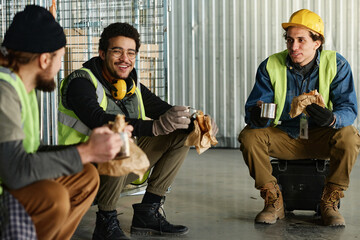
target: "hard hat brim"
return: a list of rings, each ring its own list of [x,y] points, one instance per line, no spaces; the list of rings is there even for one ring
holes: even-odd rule
[[[297,27],[304,28],[311,31],[316,33],[324,37],[324,35],[322,33],[315,31],[314,30],[307,27],[305,25],[293,23],[282,23],[282,26],[284,30],[286,30],[290,27]]]

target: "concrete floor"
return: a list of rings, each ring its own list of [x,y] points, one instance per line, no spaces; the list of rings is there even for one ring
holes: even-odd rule
[[[263,208],[263,199],[259,196],[259,191],[254,188],[254,182],[248,174],[248,170],[243,161],[241,152],[237,149],[211,149],[199,156],[194,149],[191,149],[188,156],[167,197],[164,207],[167,218],[171,223],[187,225],[190,230],[188,235],[170,239],[255,239],[323,239],[360,239],[360,232],[359,228],[360,214],[359,206],[360,192],[357,188],[360,184],[360,164],[358,160],[352,172],[350,188],[345,193],[345,197],[341,201],[341,206],[340,210],[346,221],[346,228],[334,228],[322,226],[319,217],[314,216],[315,211],[294,211],[286,214],[286,218],[273,225],[262,225],[254,224],[255,215]],[[122,197],[119,202],[118,217],[123,230],[129,235],[133,211],[131,205],[141,201],[142,195]],[[95,214],[98,206],[92,206],[81,222],[72,240],[79,240],[90,239],[95,225]],[[131,239],[169,239],[164,237],[133,238]]]

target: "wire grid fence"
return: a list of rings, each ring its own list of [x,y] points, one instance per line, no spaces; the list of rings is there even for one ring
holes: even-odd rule
[[[64,62],[64,67],[60,72],[61,77],[65,76],[72,71],[82,66],[82,63],[94,56],[98,56],[98,46],[99,38],[103,28],[114,22],[127,22],[137,28],[141,37],[141,45],[140,52],[137,58],[136,68],[141,82],[162,98],[166,98],[165,72],[164,39],[164,6],[163,1],[135,1],[131,0],[115,1],[100,1],[98,0],[84,1],[65,0],[59,2],[59,21],[64,28],[68,42]]]
[[[65,0],[55,1],[56,7],[56,19],[62,26],[67,37],[67,44],[62,66],[57,77],[58,82],[76,69],[81,68],[83,63],[93,57],[98,56],[98,48],[99,38],[103,29],[110,24],[116,22],[126,22],[134,26],[140,32],[141,47],[137,57],[135,66],[138,74],[138,80],[158,96],[164,100],[168,100],[166,75],[167,69],[166,46],[166,0]],[[57,144],[57,117],[58,91],[50,93],[38,92],[40,112],[41,126],[41,134],[43,142],[47,144]],[[36,4],[44,7],[48,9],[54,2],[49,0],[43,1],[14,1],[5,1],[1,0],[1,41],[16,12],[23,10],[27,4]]]

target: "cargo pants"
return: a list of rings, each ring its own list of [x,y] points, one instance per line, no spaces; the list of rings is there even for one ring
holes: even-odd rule
[[[86,164],[81,172],[73,175],[60,177],[52,180],[41,180],[16,190],[8,190],[23,206],[31,218],[35,226],[38,240],[47,240],[51,239],[66,240],[71,238],[83,216],[90,207],[97,193],[99,185],[99,176],[95,167],[91,164]]]
[[[242,152],[244,160],[248,167],[251,176],[255,181],[255,186],[258,190],[267,183],[272,182],[276,183],[276,178],[272,176],[272,168],[269,157],[272,157],[287,160],[291,160],[312,158],[319,159],[330,159],[330,170],[326,182],[341,186],[344,190],[348,188],[350,173],[354,165],[359,153],[360,143],[360,136],[358,131],[355,127],[351,126],[344,127],[339,129],[335,129],[327,127],[320,127],[309,130],[309,139],[291,138],[286,132],[274,127],[270,127],[259,129],[252,129],[247,125],[241,132],[238,139],[241,144],[240,149]]]
[[[181,130],[177,130],[167,135],[162,135],[154,137],[141,137],[138,141],[137,145],[145,152],[150,162],[150,168],[154,167],[149,178],[146,191],[160,196],[164,196],[166,192],[173,182],[179,170],[189,151],[189,147],[183,145],[188,135]],[[132,173],[126,176],[118,177],[107,176],[105,175],[100,175],[100,185],[99,192],[97,196],[98,206],[100,210],[107,211],[115,210],[122,191],[125,186],[138,178],[138,176]]]

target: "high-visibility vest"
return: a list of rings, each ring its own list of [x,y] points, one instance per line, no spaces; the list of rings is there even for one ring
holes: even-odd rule
[[[274,90],[274,101],[277,105],[276,116],[274,123],[276,125],[280,118],[284,108],[286,98],[287,86],[287,73],[286,58],[288,54],[287,50],[274,54],[269,57],[266,67],[272,85]],[[325,104],[328,109],[332,110],[332,104],[329,97],[330,93],[330,86],[337,73],[336,51],[322,50],[320,54],[319,75],[319,93],[323,96]]]
[[[60,94],[58,122],[58,142],[62,145],[68,145],[86,141],[91,133],[91,129],[84,124],[76,115],[72,110],[68,109],[66,102],[66,95],[69,84],[73,79],[81,77],[87,79],[94,84],[96,90],[97,100],[100,106],[105,112],[113,114],[122,113],[120,108],[111,100],[109,100],[106,91],[102,85],[89,69],[85,68],[80,69],[75,71],[62,81],[60,87]],[[145,111],[140,90],[136,87],[135,93],[124,104],[127,109],[131,113],[130,117],[145,119]]]
[[[24,149],[28,153],[33,153],[37,151],[40,144],[39,119],[39,115],[38,104],[35,89],[34,89],[28,94],[22,81],[17,74],[13,73],[9,68],[0,67],[0,81],[5,81],[12,85],[16,91],[19,97],[21,106],[21,123],[22,127],[25,137],[22,141]],[[0,185],[0,194],[2,193],[2,189]],[[1,184],[1,178],[0,181]]]

